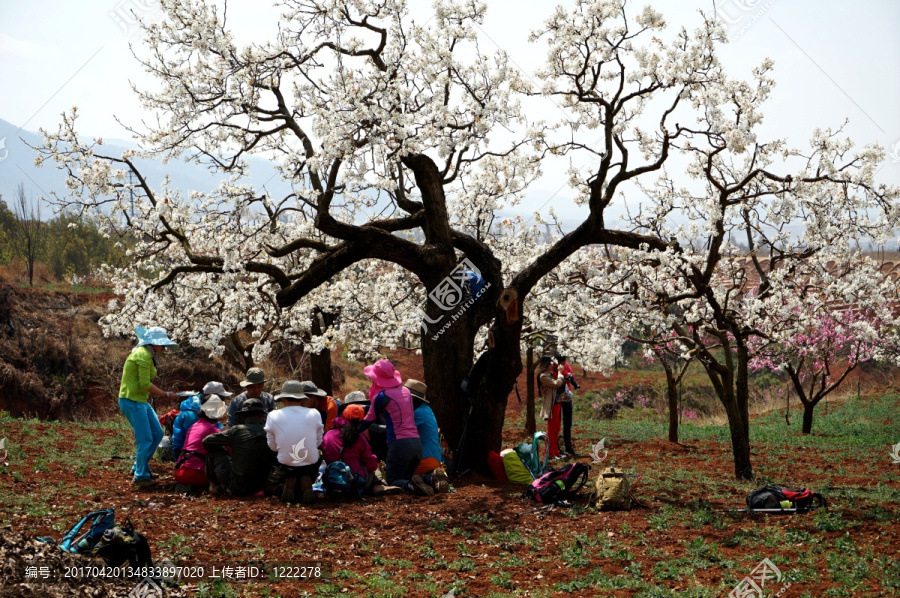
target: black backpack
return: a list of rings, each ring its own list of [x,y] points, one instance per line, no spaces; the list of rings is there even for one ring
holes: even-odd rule
[[[586,483],[588,478],[589,466],[576,462],[560,469],[552,470],[534,480],[529,488],[524,492],[523,496],[544,504],[549,504],[573,498]]]
[[[127,561],[132,568],[149,567],[153,565],[149,543],[143,535],[135,531],[129,518],[123,523],[114,525],[105,531],[100,540],[93,549],[92,554],[101,557],[107,566],[116,567],[122,565]]]

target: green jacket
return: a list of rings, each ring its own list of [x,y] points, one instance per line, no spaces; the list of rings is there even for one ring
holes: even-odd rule
[[[138,402],[148,403],[149,390],[152,385],[152,380],[156,377],[157,373],[150,348],[146,345],[134,348],[125,363],[119,393],[119,398],[123,398]]]
[[[243,424],[237,425],[222,432],[210,435],[203,439],[203,447],[209,451],[216,448],[231,447],[232,465],[232,477],[228,491],[237,496],[247,496],[263,490],[271,468],[276,462],[277,454],[269,448],[263,422],[251,420]]]

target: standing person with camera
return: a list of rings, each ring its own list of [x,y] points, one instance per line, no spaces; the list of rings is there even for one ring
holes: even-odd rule
[[[550,458],[557,459],[561,457],[558,445],[558,440],[560,428],[560,414],[561,406],[558,399],[565,383],[562,373],[558,371],[555,359],[550,355],[543,355],[540,361],[537,374],[537,387],[543,401],[540,413],[540,417],[547,421],[547,432]]]
[[[567,357],[560,354],[557,358],[559,374],[566,380],[558,399],[562,421],[563,438],[565,446],[565,453],[574,458],[578,456],[573,447],[571,437],[571,431],[573,415],[573,391],[581,387],[574,380],[574,372],[567,361]]]

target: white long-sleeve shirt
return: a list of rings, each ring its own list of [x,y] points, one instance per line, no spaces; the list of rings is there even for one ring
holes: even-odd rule
[[[278,453],[277,458],[280,463],[294,467],[315,464],[319,458],[318,450],[321,445],[324,433],[324,429],[320,413],[313,409],[300,406],[287,406],[269,413],[264,427],[269,448]]]

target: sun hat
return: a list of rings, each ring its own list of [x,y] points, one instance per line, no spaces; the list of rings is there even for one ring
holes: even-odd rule
[[[365,416],[365,412],[362,406],[358,404],[353,404],[346,406],[342,413],[342,417],[347,420],[362,420]]]
[[[137,346],[153,345],[160,346],[170,346],[178,344],[168,338],[167,333],[162,327],[153,327],[146,329],[140,326],[135,326],[135,332],[139,341]]]
[[[262,369],[256,367],[252,367],[247,371],[246,380],[242,381],[239,383],[241,387],[245,387],[253,385],[262,384],[266,382],[265,375]]]
[[[319,388],[311,381],[303,381],[300,383],[302,386],[302,391],[305,395],[309,396],[326,397],[327,393]]]
[[[426,398],[427,386],[423,382],[413,379],[408,379],[404,385],[414,397],[419,399],[426,403],[430,403]]]
[[[219,419],[225,415],[227,411],[227,408],[225,404],[219,396],[215,394],[211,394],[203,405],[201,405],[201,409],[207,417],[214,420]]]
[[[349,405],[357,403],[370,403],[364,392],[360,391],[354,391],[345,396],[344,404],[349,406]]]
[[[301,400],[309,398],[304,392],[304,388],[302,383],[294,380],[288,380],[283,385],[280,393],[275,396],[275,400],[282,400],[285,398],[291,398],[297,400]]]
[[[364,374],[370,378],[375,383],[384,388],[393,388],[402,385],[402,377],[391,362],[385,359],[380,359],[373,364],[364,368]]]
[[[258,399],[254,398],[249,398],[244,401],[241,410],[237,412],[240,414],[263,413],[266,413],[266,409],[264,403]]]
[[[202,392],[203,395],[217,395],[220,397],[227,397],[232,396],[232,393],[227,391],[222,383],[217,381],[210,381],[203,387]]]

